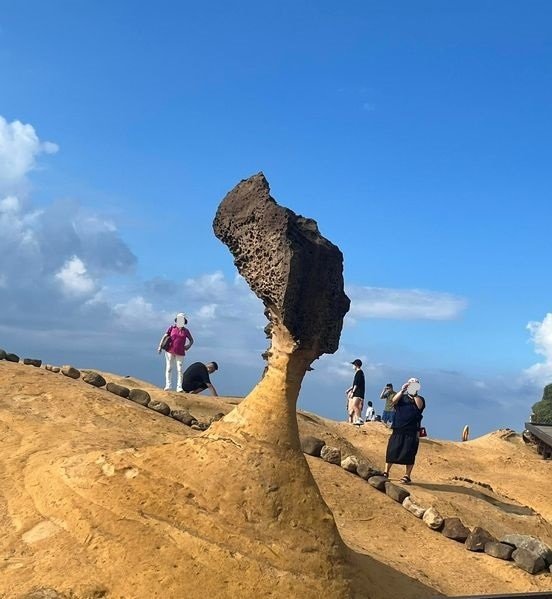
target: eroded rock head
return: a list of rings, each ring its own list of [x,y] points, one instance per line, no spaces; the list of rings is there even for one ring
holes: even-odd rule
[[[259,173],[239,183],[224,199],[220,205],[213,223],[214,233],[232,252],[236,266],[253,291],[265,304],[267,316],[272,324],[283,325],[289,332],[299,349],[312,351],[316,356],[337,351],[344,316],[349,309],[350,301],[344,292],[343,273],[343,257],[340,249],[322,236],[314,220],[305,218],[278,204],[270,195],[269,185],[263,174]]]

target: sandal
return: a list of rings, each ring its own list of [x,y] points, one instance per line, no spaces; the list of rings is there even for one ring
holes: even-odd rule
[[[400,479],[399,483],[400,482],[404,484],[410,484],[411,482],[411,480],[409,476],[405,475]]]
[[[383,477],[388,478],[388,473],[384,472],[382,474]]]

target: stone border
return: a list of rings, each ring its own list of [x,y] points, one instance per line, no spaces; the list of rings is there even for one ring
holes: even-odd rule
[[[483,552],[492,557],[506,561],[512,560],[517,567],[531,574],[536,574],[548,572],[552,573],[552,549],[536,536],[518,534],[508,534],[498,540],[484,528],[477,526],[470,530],[459,518],[445,518],[433,507],[426,508],[419,505],[413,500],[409,491],[387,479],[382,472],[373,468],[365,461],[353,455],[347,455],[343,460],[341,449],[328,445],[321,439],[311,436],[301,437],[301,449],[305,454],[320,458],[328,463],[338,465],[347,471],[367,481],[370,486],[390,497],[413,515],[424,522],[430,529],[440,533],[447,538],[463,544],[468,551]]]
[[[60,373],[64,376],[76,380],[80,379],[84,382],[99,389],[105,387],[105,390],[120,397],[131,401],[177,421],[189,427],[194,430],[203,431],[207,430],[212,422],[223,419],[224,415],[221,411],[211,418],[209,422],[201,422],[185,409],[172,409],[167,403],[157,400],[153,400],[148,392],[142,389],[135,388],[131,389],[115,383],[106,381],[104,377],[95,371],[87,370],[81,371],[70,365],[56,366],[45,364],[44,369],[53,373]],[[0,349],[0,359],[35,367],[42,367],[42,361],[35,358],[26,358],[21,360],[19,356]]]

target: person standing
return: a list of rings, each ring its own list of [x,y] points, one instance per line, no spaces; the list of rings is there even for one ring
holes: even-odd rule
[[[361,416],[364,402],[365,390],[365,377],[362,368],[362,362],[359,358],[350,363],[354,366],[354,370],[355,372],[352,385],[346,392],[348,400],[347,402],[348,420],[349,422],[360,426],[363,422]]]
[[[187,319],[184,313],[178,313],[175,319],[175,325],[171,325],[162,338],[159,344],[158,353],[165,349],[166,366],[165,375],[165,385],[164,390],[167,391],[171,389],[171,382],[173,367],[176,363],[177,376],[176,387],[176,392],[182,392],[183,361],[186,353],[191,347],[194,342],[193,338],[189,330],[185,326],[187,323]]]
[[[389,477],[390,471],[393,464],[400,464],[405,466],[405,474],[399,481],[408,485],[411,481],[411,475],[419,445],[419,437],[421,422],[425,405],[425,399],[418,394],[420,387],[419,379],[411,378],[393,398],[395,412],[392,424],[392,433],[388,442],[386,454],[386,468],[384,476]]]
[[[385,425],[390,427],[392,423],[395,410],[393,403],[393,399],[397,392],[394,391],[392,383],[387,383],[380,395],[380,399],[385,400],[385,406],[382,415],[382,421]]]

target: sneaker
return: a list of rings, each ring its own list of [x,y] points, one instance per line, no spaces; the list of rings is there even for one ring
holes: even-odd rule
[[[172,389],[168,386],[165,386],[164,389],[164,391],[169,391]]]
[[[182,393],[183,391],[184,390],[180,387],[177,387],[176,392],[178,393]]]
[[[359,418],[354,421],[353,422],[354,425],[358,425],[359,426],[364,424],[363,420],[360,418]]]

